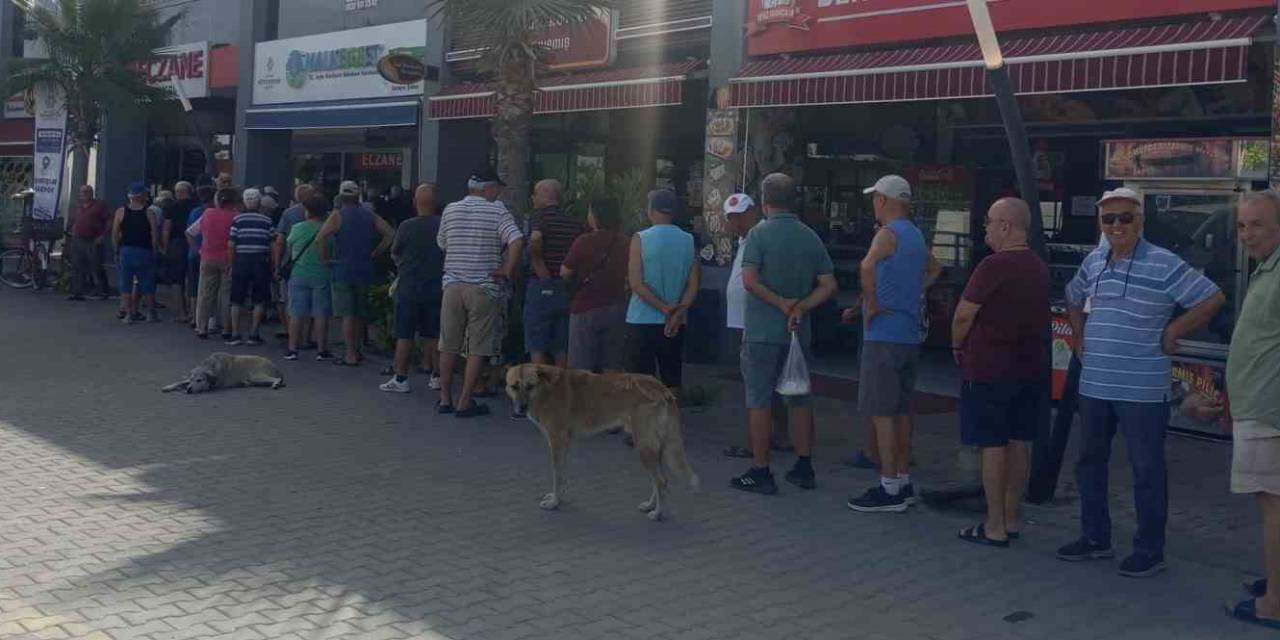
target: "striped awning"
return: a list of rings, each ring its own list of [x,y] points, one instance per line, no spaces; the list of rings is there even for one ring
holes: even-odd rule
[[[543,114],[677,105],[683,103],[683,88],[689,74],[703,65],[705,61],[695,60],[649,67],[628,67],[550,77],[539,80],[535,113]],[[429,99],[429,118],[437,120],[493,117],[497,108],[493,85],[485,83],[463,83],[448,87]]]
[[[1242,82],[1247,79],[1247,51],[1253,36],[1269,19],[1263,15],[1173,24],[1010,39],[1001,44],[1016,93],[1035,94]],[[748,62],[732,82],[734,107],[840,104],[983,97],[991,95],[979,46],[975,43]]]

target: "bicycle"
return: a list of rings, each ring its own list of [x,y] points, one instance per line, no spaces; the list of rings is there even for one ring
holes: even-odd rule
[[[11,235],[17,238],[16,242],[6,241],[0,255],[0,283],[15,289],[31,288],[37,291],[53,287],[58,280],[58,271],[53,268],[56,244],[61,235],[58,229],[60,221],[37,221],[25,216]]]

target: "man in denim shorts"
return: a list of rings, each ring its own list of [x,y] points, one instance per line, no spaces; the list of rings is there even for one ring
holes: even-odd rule
[[[754,493],[774,494],[778,491],[769,466],[773,395],[789,353],[792,332],[798,335],[807,359],[811,332],[808,312],[827,301],[837,290],[832,261],[821,239],[794,214],[797,194],[794,180],[785,174],[775,173],[766,177],[761,184],[763,208],[767,220],[750,230],[743,247],[743,281],[748,294],[745,314],[741,366],[749,418],[753,466],[746,473],[731,480],[731,488]],[[808,396],[786,396],[798,460],[785,477],[789,482],[803,489],[816,488],[811,457],[814,434],[814,420]]]

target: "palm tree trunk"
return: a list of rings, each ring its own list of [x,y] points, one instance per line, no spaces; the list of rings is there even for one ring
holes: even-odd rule
[[[496,111],[492,126],[492,134],[498,151],[497,170],[507,185],[503,200],[516,215],[526,213],[530,189],[528,172],[530,153],[530,134],[536,98],[536,87],[531,65],[508,64],[499,75],[495,99]]]

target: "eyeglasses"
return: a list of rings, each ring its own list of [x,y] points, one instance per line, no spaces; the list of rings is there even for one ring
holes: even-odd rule
[[[1135,214],[1131,212],[1126,212],[1118,214],[1104,214],[1099,217],[1103,225],[1113,225],[1118,223],[1122,225],[1128,225],[1133,223],[1136,218]]]
[[[1116,267],[1109,252],[1107,260],[1103,267],[1099,272],[1095,279],[1093,287],[1093,297],[1096,299],[1107,299],[1124,298],[1127,294],[1127,289],[1129,282],[1133,264],[1133,259],[1130,257],[1125,273],[1122,290],[1119,296],[1111,295],[1100,295],[1100,285],[1108,270],[1114,271]],[[1130,214],[1121,214],[1124,215],[1132,215]]]

